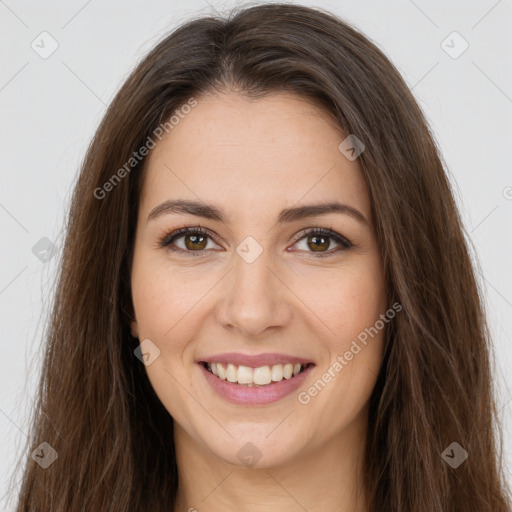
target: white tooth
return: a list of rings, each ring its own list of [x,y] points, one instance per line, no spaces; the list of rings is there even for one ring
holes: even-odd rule
[[[232,383],[237,383],[243,385],[247,385],[251,387],[254,385],[267,385],[273,382],[278,382],[283,379],[289,379],[293,376],[298,374],[302,368],[302,364],[278,364],[271,366],[266,366],[255,368],[248,367],[243,365],[239,366],[230,363],[226,365],[219,363],[208,363],[208,367],[214,375],[218,376],[222,380],[227,380]]]
[[[221,380],[225,380],[226,378],[226,370],[222,364],[218,363],[217,364],[218,376]]]
[[[236,366],[232,364],[228,364],[227,366],[226,377],[227,380],[232,383],[237,382],[237,371]]]
[[[272,381],[276,381],[274,382],[281,381],[283,378],[283,366],[282,364],[272,365]]]
[[[238,368],[237,377],[238,383],[241,384],[248,384],[253,383],[253,369],[249,367],[240,365]]]
[[[272,380],[272,376],[271,371],[269,366],[262,366],[264,367],[259,367],[254,369],[254,375],[253,379],[255,384],[262,385],[270,384]]]

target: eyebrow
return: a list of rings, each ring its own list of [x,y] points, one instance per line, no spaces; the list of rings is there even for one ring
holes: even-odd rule
[[[325,203],[306,205],[298,207],[283,209],[278,216],[277,220],[277,224],[289,223],[311,217],[321,215],[332,213],[339,213],[348,215],[369,227],[369,222],[363,214],[355,208],[349,205],[335,201]],[[201,202],[189,200],[168,200],[152,209],[148,216],[148,221],[168,213],[189,214],[208,219],[222,222],[226,222],[226,216],[220,208]]]

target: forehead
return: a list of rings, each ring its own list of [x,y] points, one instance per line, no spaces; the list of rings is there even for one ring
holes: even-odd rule
[[[285,93],[274,94],[258,99],[251,99],[236,93],[226,93],[197,98],[197,105],[174,126],[151,151],[146,167],[140,207],[148,210],[158,202],[174,198],[198,199],[218,203],[230,202],[234,206],[243,204],[247,208],[278,208],[296,203],[303,198],[305,202],[335,200],[350,202],[370,217],[370,207],[365,183],[357,160],[351,162],[339,151],[338,146],[346,137],[329,114],[319,105],[296,95]]]

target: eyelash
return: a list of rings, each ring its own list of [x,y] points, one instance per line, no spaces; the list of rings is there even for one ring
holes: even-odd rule
[[[319,258],[331,256],[341,251],[349,250],[354,245],[349,240],[331,229],[321,228],[311,228],[302,232],[294,238],[294,242],[296,243],[311,234],[324,236],[332,239],[341,246],[327,252],[316,253],[312,251],[306,251],[311,253],[313,258]],[[171,245],[176,239],[185,234],[196,234],[208,236],[216,243],[215,239],[210,232],[200,226],[192,228],[188,227],[181,228],[165,235],[159,242],[159,246],[167,249],[175,253],[185,254],[193,256],[200,256],[207,250],[189,251],[179,248],[173,248]]]

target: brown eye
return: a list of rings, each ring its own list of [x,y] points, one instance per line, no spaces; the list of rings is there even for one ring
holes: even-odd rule
[[[307,241],[308,247],[312,249],[314,252],[326,250],[329,248],[330,242],[329,238],[322,235],[321,236],[315,235],[311,235],[307,237]]]
[[[305,247],[299,248],[302,252],[311,254],[315,257],[323,257],[331,256],[341,251],[350,249],[353,245],[350,241],[341,235],[330,229],[320,228],[311,229],[300,237],[296,237],[296,245],[305,240]],[[173,252],[191,255],[195,256],[199,256],[212,247],[207,247],[210,240],[216,245],[212,236],[207,230],[199,226],[196,228],[185,228],[175,231],[164,237],[160,244],[161,247],[166,247]],[[331,244],[333,242],[339,246],[332,249]]]
[[[203,235],[193,234],[186,235],[182,235],[185,241],[185,245],[187,249],[194,250],[202,250],[206,248],[207,242],[207,236]]]
[[[204,250],[208,249],[208,242],[213,239],[210,234],[204,229],[199,227],[193,229],[185,228],[175,231],[164,237],[164,238],[160,243],[161,247],[165,247],[174,252],[188,253],[195,255],[194,253],[201,254]]]
[[[324,257],[331,256],[342,251],[350,249],[353,245],[349,240],[332,230],[323,228],[312,229],[296,237],[298,248],[305,253],[314,253],[312,257]],[[339,247],[332,249],[331,244],[332,242]],[[302,248],[300,245],[304,240]]]

